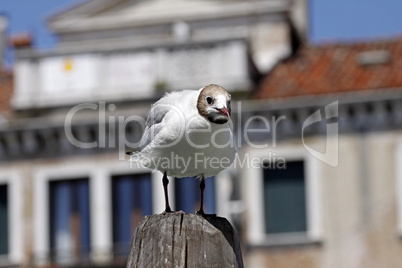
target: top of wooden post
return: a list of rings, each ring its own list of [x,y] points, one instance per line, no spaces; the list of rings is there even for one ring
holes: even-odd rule
[[[144,217],[138,225],[135,231],[131,247],[130,255],[128,261],[127,268],[142,267],[243,267],[240,243],[235,231],[227,219],[210,215],[168,213],[165,215],[160,214]]]

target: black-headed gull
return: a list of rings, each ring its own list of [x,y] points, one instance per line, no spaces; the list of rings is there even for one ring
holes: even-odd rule
[[[205,186],[205,178],[213,176],[231,165],[235,158],[236,152],[233,136],[229,124],[231,109],[231,96],[223,87],[211,84],[198,90],[185,90],[168,93],[153,105],[147,117],[145,129],[139,146],[140,152],[131,153],[131,161],[139,162],[146,167],[159,170],[163,173],[163,183],[165,198],[165,212],[172,212],[169,204],[167,186],[169,182],[168,175],[179,178],[186,177],[196,177],[201,178],[200,188],[201,192],[201,204],[198,213],[203,214],[203,198]]]

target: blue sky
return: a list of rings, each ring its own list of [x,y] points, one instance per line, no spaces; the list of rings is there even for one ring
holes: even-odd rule
[[[60,10],[64,7],[68,7],[80,1],[81,0],[0,0],[0,13],[6,15],[9,20],[9,33],[16,33],[29,31],[36,37],[36,45],[41,47],[54,45],[55,40],[53,36],[46,26],[46,18],[55,12]]]
[[[390,37],[398,35],[402,35],[402,17],[400,14],[402,10],[402,1],[394,0],[310,0],[310,39],[313,43],[330,42],[340,40],[347,41],[371,39],[381,37]],[[52,47],[56,43],[56,39],[46,27],[46,18],[53,12],[75,4],[81,0],[0,0],[0,13],[7,15],[10,21],[9,34],[28,31],[34,35],[36,48],[42,48]],[[7,59],[9,59],[11,54],[9,51]]]
[[[0,0],[0,14],[6,15],[9,21],[9,27],[8,32],[9,34],[25,32],[29,32],[33,35],[35,40],[34,43],[35,47],[41,48],[52,47],[56,43],[56,39],[46,26],[46,18],[61,8],[70,6],[81,1],[77,0]],[[12,53],[9,49],[7,52],[6,59],[10,63]]]
[[[402,35],[402,1],[394,0],[310,0],[310,39],[314,43],[329,42],[342,40],[345,41],[350,41],[392,37],[398,35]]]

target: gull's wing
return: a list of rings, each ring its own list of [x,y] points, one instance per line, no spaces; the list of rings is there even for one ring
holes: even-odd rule
[[[141,141],[139,146],[141,150],[148,146],[152,141],[154,146],[166,144],[171,144],[178,139],[184,130],[185,126],[185,117],[184,112],[180,106],[175,103],[169,102],[168,97],[166,101],[163,97],[161,100],[154,104],[147,116],[146,125]]]
[[[146,147],[152,142],[155,146],[172,143],[180,137],[184,133],[186,120],[185,118],[192,114],[198,114],[196,107],[196,102],[198,95],[198,91],[188,90],[173,92],[167,94],[153,105],[147,116],[145,129],[139,145],[140,151]]]
[[[147,116],[145,129],[139,145],[140,149],[141,150],[150,144],[155,137],[155,136],[159,134],[159,133],[163,127],[162,123],[164,119],[169,112],[169,107],[164,105],[158,105],[158,103],[154,104]]]

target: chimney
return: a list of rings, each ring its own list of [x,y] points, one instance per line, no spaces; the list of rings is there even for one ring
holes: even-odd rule
[[[0,70],[5,64],[5,52],[7,43],[6,40],[6,33],[8,25],[8,20],[6,16],[1,14],[0,15]]]
[[[30,48],[32,45],[32,37],[30,33],[26,32],[22,33],[21,33],[13,35],[10,40],[11,45],[16,49],[21,49]]]
[[[15,58],[17,59],[20,57],[22,57],[30,54],[32,49],[32,39],[33,41],[32,35],[28,32],[22,32],[24,33],[13,34],[9,40],[9,44],[14,48]]]

